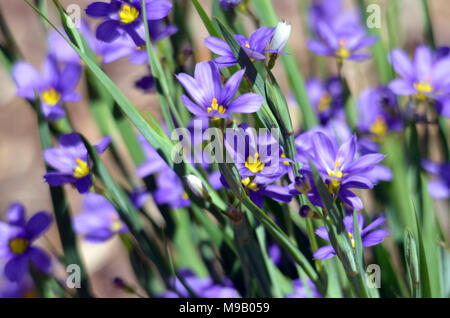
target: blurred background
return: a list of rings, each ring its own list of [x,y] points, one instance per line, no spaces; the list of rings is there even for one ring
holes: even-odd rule
[[[26,102],[15,94],[15,85],[5,70],[0,67],[0,214],[2,218],[11,202],[19,201],[24,204],[29,214],[42,210],[52,211],[48,186],[44,182],[43,176],[45,172],[38,136],[36,115]],[[132,283],[134,278],[125,253],[118,241],[114,238],[101,246],[81,242],[82,254],[92,279],[94,294],[99,297],[115,297],[130,296],[114,288],[112,281],[118,275]],[[26,61],[39,68],[46,54],[46,34],[36,13],[21,0],[0,0],[0,9]],[[305,46],[307,36],[304,27],[302,7],[307,0],[278,0],[273,2],[278,16],[293,25],[290,44],[304,77],[307,78],[318,73],[312,68],[312,56]],[[105,71],[126,95],[138,108],[152,112],[155,116],[159,116],[159,106],[156,96],[144,93],[134,87],[134,82],[147,73],[147,67],[131,65],[126,58],[105,66]],[[385,15],[388,1],[400,1],[400,18],[399,23],[402,47],[410,52],[419,44],[423,42],[421,0],[380,0],[374,2],[380,4],[382,11],[382,33],[386,22]],[[433,24],[437,45],[450,45],[450,0],[429,0]],[[102,138],[90,115],[87,102],[84,100],[78,103],[68,105],[68,111],[75,129],[85,135],[93,144]],[[371,85],[377,85],[372,60],[360,63],[348,63],[344,68],[344,74],[348,78],[352,91],[356,94]],[[209,51],[203,44],[203,39],[209,34],[192,6],[186,14],[195,41],[194,58],[197,62],[211,58]],[[39,243],[50,249],[60,250],[58,234],[54,226]],[[81,195],[67,186],[72,213],[77,213],[81,210],[80,201]],[[442,205],[438,208],[443,228],[448,231],[450,227],[448,209],[447,205]],[[286,94],[290,94],[281,66],[275,66],[276,77]],[[82,17],[86,18],[84,10],[91,0],[62,0],[63,5],[78,4],[82,9]],[[48,2],[50,19],[58,25],[58,18],[50,0]],[[250,33],[254,28],[250,19],[239,13],[239,18],[244,19]],[[77,90],[86,96],[86,86],[82,81]],[[299,122],[299,114],[293,111],[294,128]],[[212,1],[202,0],[204,7],[209,9]],[[108,165],[110,155],[108,151],[103,157]],[[93,29],[97,21],[87,18]],[[351,1],[345,1],[349,9],[355,4]],[[109,164],[109,168],[114,172],[114,167]],[[332,71],[335,65],[329,64]]]

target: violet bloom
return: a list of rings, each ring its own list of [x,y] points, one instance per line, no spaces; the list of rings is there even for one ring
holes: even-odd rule
[[[424,100],[429,99],[441,101],[450,98],[450,57],[438,58],[434,57],[430,48],[426,46],[419,46],[416,50],[413,62],[401,49],[394,49],[390,54],[390,61],[394,69],[401,77],[392,81],[388,86],[395,94],[400,95],[414,96],[419,100]],[[450,115],[450,108],[444,111]]]
[[[20,96],[29,100],[35,100],[35,93],[40,97],[42,113],[46,119],[53,121],[61,118],[65,116],[65,110],[61,105],[67,102],[77,102],[81,100],[80,94],[76,93],[75,89],[81,77],[81,67],[76,64],[69,64],[61,71],[54,56],[48,55],[43,65],[43,76],[31,65],[25,62],[18,62],[14,64],[12,71],[12,75],[17,87],[17,94]]]
[[[315,298],[322,298],[316,287],[312,281],[308,278],[307,277],[307,282],[309,289],[310,293],[311,293],[309,297],[308,292],[301,279],[299,278],[293,281],[293,289],[294,289],[293,293],[289,294],[286,295],[286,298],[306,298],[310,297]]]
[[[319,55],[334,57],[341,63],[345,60],[363,60],[369,58],[369,55],[359,53],[359,51],[376,43],[379,38],[372,36],[368,36],[362,28],[356,28],[351,32],[335,29],[325,21],[317,21],[317,32],[320,39],[309,40],[307,44],[309,49],[313,52]]]
[[[162,171],[168,167],[165,161],[161,157],[158,153],[148,142],[145,137],[140,134],[139,133],[138,138],[139,142],[146,158],[146,160],[138,166],[137,170],[137,174],[140,178],[144,178],[149,176],[155,173]]]
[[[259,184],[268,184],[278,180],[288,172],[291,160],[284,155],[278,141],[271,134],[267,132],[257,135],[255,130],[246,123],[242,123],[237,130],[225,133],[225,145],[230,155],[232,155],[241,177],[244,180],[248,178],[252,179],[258,177]]]
[[[0,257],[6,259],[4,270],[4,274],[11,282],[18,282],[22,280],[27,273],[30,263],[39,270],[45,273],[49,273],[51,266],[51,261],[49,256],[39,247],[33,246],[33,242],[41,236],[49,227],[52,221],[51,215],[46,212],[36,212],[27,222],[25,216],[25,210],[22,204],[18,203],[12,204],[7,212],[8,223],[0,221]]]
[[[430,173],[437,177],[436,179],[429,182],[428,185],[428,190],[433,198],[438,199],[445,199],[450,198],[450,163],[437,164],[427,160],[422,163],[425,170]]]
[[[93,243],[98,243],[106,241],[113,237],[114,235],[128,232],[128,228],[120,218],[119,214],[111,203],[104,197],[95,193],[90,193],[85,196],[82,206],[83,212],[74,217],[73,222],[73,227],[75,232],[83,236],[86,241]]]
[[[86,9],[86,13],[89,17],[106,19],[97,27],[96,34],[97,39],[106,42],[111,42],[115,40],[124,33],[127,33],[135,42],[138,46],[142,44],[142,40],[136,30],[143,25],[143,9],[145,9],[146,15],[148,20],[159,20],[165,18],[169,13],[172,7],[172,3],[165,0],[145,0],[145,8],[141,7],[141,0],[111,0],[111,3],[97,2],[91,3]]]
[[[196,296],[200,298],[239,298],[239,293],[227,278],[223,284],[216,284],[210,277],[200,278],[195,275],[190,269],[182,269],[178,272],[184,279],[186,283]],[[159,296],[162,298],[189,298],[191,295],[178,278],[173,278],[173,288],[178,292],[168,291]]]
[[[343,100],[342,98],[343,90],[341,82],[338,77],[330,77],[327,81],[323,82],[318,79],[314,78],[307,81],[306,86],[308,96],[314,109],[319,118],[322,125],[326,125],[330,119],[339,113],[343,112]]]
[[[172,208],[177,208],[188,207],[191,203],[187,193],[184,189],[181,181],[176,173],[169,169],[165,169],[159,173],[156,179],[157,190],[153,194],[156,203],[160,205],[167,204]]]
[[[147,63],[148,57],[146,46],[145,26],[143,24],[135,30],[136,36],[132,38],[127,34],[122,35],[110,44],[115,46],[116,50],[113,55],[109,57],[108,62],[109,63],[124,57],[129,57],[130,63],[135,65],[139,65]],[[170,25],[166,26],[164,20],[157,20],[149,22],[149,32],[152,43],[154,45],[164,38],[168,37],[177,32],[178,28],[174,25]]]
[[[228,11],[237,7],[242,1],[243,0],[220,0],[220,6],[221,6],[223,10]]]
[[[402,123],[399,117],[399,110],[396,97],[390,89],[386,87],[381,86],[376,88],[364,90],[359,98],[357,105],[358,111],[358,129],[363,132],[369,134],[375,138],[382,138],[390,131],[396,131],[402,129]]]
[[[80,136],[76,133],[62,134],[59,141],[60,146],[56,148],[52,148],[44,150],[44,158],[48,165],[59,171],[57,172],[49,172],[44,175],[46,182],[51,186],[60,186],[67,183],[74,184],[80,193],[87,193],[93,184],[91,170],[92,162],[88,155],[88,152]],[[104,153],[110,142],[110,137],[105,137],[94,147],[99,154]]]
[[[376,219],[370,224],[364,228],[364,219],[362,215],[358,215],[358,220],[359,230],[363,247],[368,247],[380,244],[389,233],[385,230],[380,229],[374,230],[386,221],[384,217],[380,217]],[[328,259],[336,255],[336,253],[331,245],[327,245],[318,249],[313,255],[317,259],[322,259],[320,260]],[[354,234],[353,227],[353,216],[346,216],[343,221],[349,237],[351,242],[352,247],[355,248]],[[319,227],[315,233],[320,237],[325,240],[329,241],[329,237],[327,231],[325,227]]]
[[[29,298],[40,297],[39,293],[34,286],[32,279],[30,275],[26,274],[21,280],[17,282],[13,282],[7,279],[4,275],[0,275],[0,298]],[[0,264],[0,272],[4,272],[4,266]]]
[[[356,158],[357,144],[356,135],[339,146],[335,139],[331,139],[327,134],[318,131],[311,135],[311,142],[312,146],[311,151],[307,154],[310,159],[324,180],[327,186],[329,191],[334,197],[338,197],[352,208],[358,210],[363,209],[363,204],[359,197],[349,189],[371,189],[373,184],[366,174],[374,168],[374,166],[384,159],[385,155],[377,153],[369,154]]]
[[[96,38],[91,31],[87,22],[83,20],[81,23],[79,31],[84,37],[89,47],[95,55],[100,63],[108,64],[123,56],[124,47],[118,40],[112,43],[106,43],[97,39]],[[57,31],[52,31],[48,37],[49,51],[59,62],[75,64],[83,64],[81,59],[78,54]],[[66,36],[64,30],[59,30]]]
[[[222,87],[221,74],[215,63],[211,62],[201,62],[196,65],[195,70],[194,78],[184,73],[177,74],[178,80],[189,94],[193,100],[184,95],[181,98],[184,104],[190,112],[199,117],[206,117],[214,119],[227,118],[231,117],[231,113],[253,113],[258,111],[263,102],[263,98],[257,94],[251,93],[245,93],[233,99],[239,87],[246,70],[241,70],[232,75]]]
[[[235,34],[234,37],[252,62],[266,59],[264,53],[267,52],[265,48],[272,38],[275,28],[261,27],[252,34],[249,39],[239,34]],[[209,36],[204,41],[209,50],[221,57],[214,60],[215,63],[221,68],[235,65],[237,61],[232,51],[227,42],[213,36]]]

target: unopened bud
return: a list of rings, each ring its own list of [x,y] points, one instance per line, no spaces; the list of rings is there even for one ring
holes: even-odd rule
[[[278,53],[282,51],[285,47],[289,39],[291,32],[291,30],[292,26],[284,21],[280,21],[277,25],[274,32],[271,40],[269,46],[269,50],[274,51],[274,53]]]
[[[185,177],[186,183],[189,188],[196,196],[206,199],[208,195],[207,191],[202,182],[199,178],[194,175],[189,175]]]

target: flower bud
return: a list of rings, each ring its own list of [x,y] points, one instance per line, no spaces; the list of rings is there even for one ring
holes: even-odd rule
[[[202,182],[199,178],[193,175],[189,175],[185,177],[186,183],[190,190],[197,196],[201,198],[205,198],[205,200],[208,196],[208,195],[207,191]]]
[[[280,52],[283,50],[287,43],[289,39],[291,32],[291,30],[292,26],[284,21],[280,21],[277,25],[274,32],[271,40],[269,46],[269,50]]]

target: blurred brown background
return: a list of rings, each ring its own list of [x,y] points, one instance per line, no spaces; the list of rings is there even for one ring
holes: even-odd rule
[[[0,217],[12,202],[19,201],[25,205],[29,214],[42,210],[52,211],[48,188],[42,177],[45,172],[37,131],[36,116],[25,101],[15,95],[15,86],[4,69],[0,69]],[[100,246],[82,243],[82,252],[89,271],[93,275],[94,289],[97,296],[106,297],[129,296],[112,288],[112,279],[118,274],[127,280],[132,281],[133,275],[123,250],[115,239]],[[46,52],[46,40],[44,31],[35,12],[20,0],[0,0],[0,8],[26,60],[39,69]],[[124,59],[104,67],[107,73],[138,108],[149,110],[158,116],[158,103],[154,96],[145,94],[133,88],[133,83],[146,73],[146,66],[132,66]],[[288,21],[294,25],[290,43],[304,76],[314,75],[310,67],[310,55],[305,46],[305,38],[302,26],[299,0],[275,0],[274,4],[279,18]],[[400,30],[405,48],[422,42],[422,16],[420,0],[400,0]],[[450,45],[450,0],[429,0],[436,38],[439,45]],[[90,115],[86,101],[68,105],[70,115],[76,129],[88,137],[91,142],[97,142],[101,137]],[[352,90],[358,91],[373,83],[373,66],[371,61],[360,63],[352,63],[346,66],[346,74],[350,79]],[[188,14],[189,23],[196,41],[195,56],[197,60],[209,59],[209,52],[203,44],[207,32],[193,8]],[[80,210],[80,195],[67,187],[74,214]],[[54,225],[46,236],[49,240],[40,240],[46,246],[51,241],[59,249],[56,229]],[[83,9],[92,1],[86,0],[65,0],[61,2],[66,6],[76,3]],[[276,71],[278,78],[287,94],[286,81],[281,68],[277,66]],[[52,2],[48,0],[51,20],[58,23],[58,19],[52,7]],[[78,89],[86,97],[85,85],[81,83]],[[204,7],[209,8],[212,1],[203,0]],[[249,31],[254,29],[251,23],[245,18]],[[386,2],[395,0],[375,1],[384,7]],[[298,114],[293,114],[294,121],[298,121]],[[348,6],[352,6],[352,1],[347,1]],[[382,20],[384,29],[386,21]],[[449,228],[448,222],[444,227]],[[103,157],[108,158],[108,153]]]

